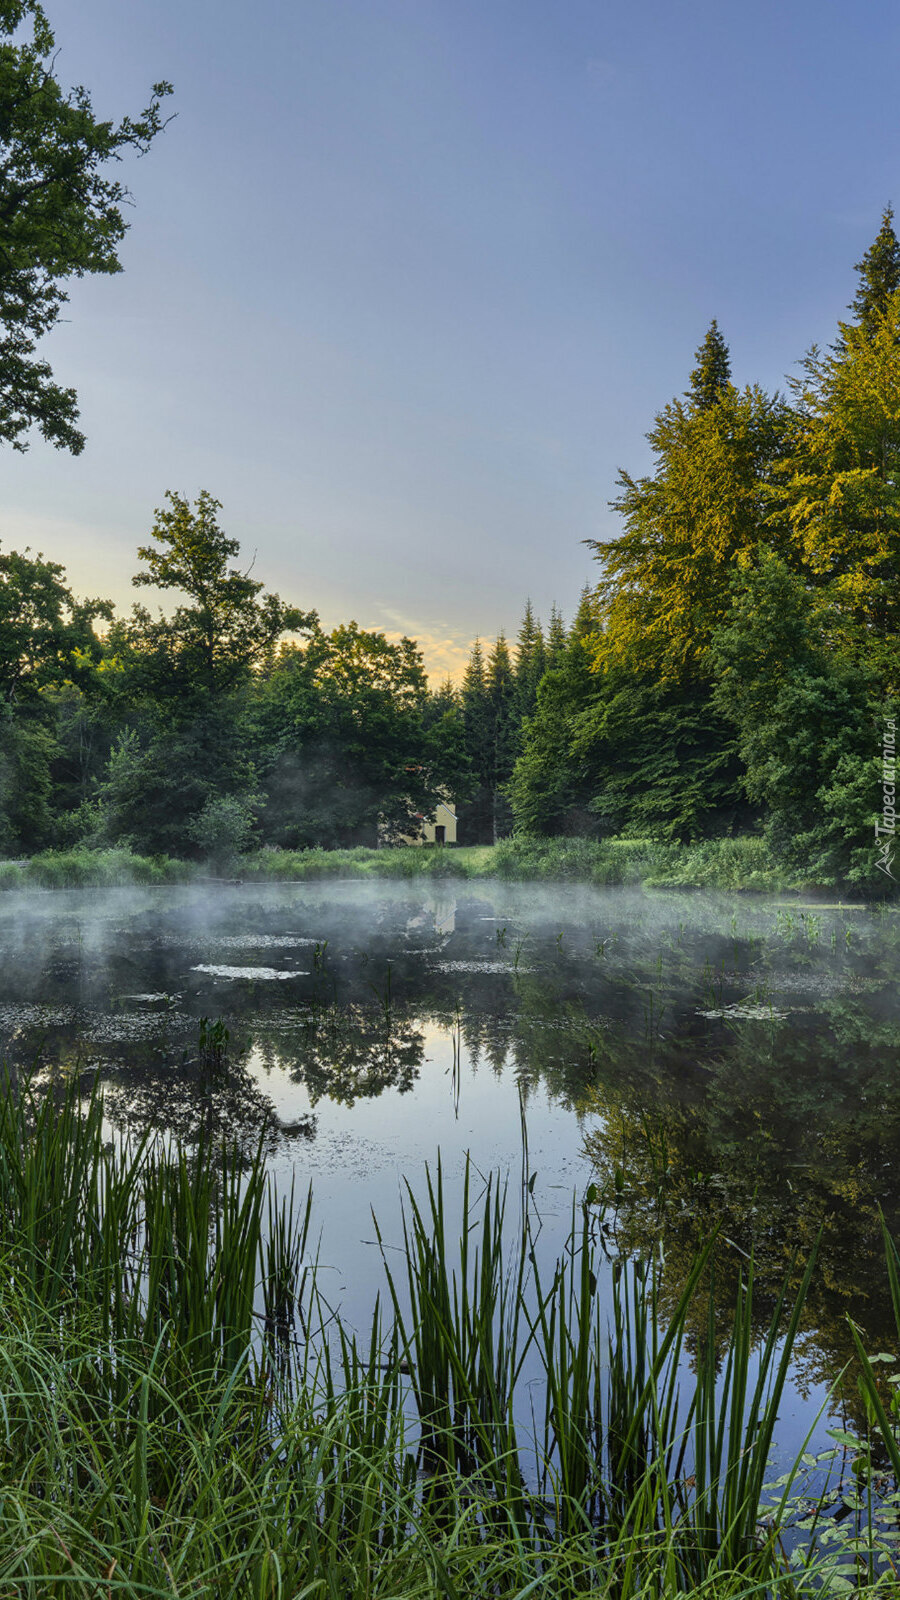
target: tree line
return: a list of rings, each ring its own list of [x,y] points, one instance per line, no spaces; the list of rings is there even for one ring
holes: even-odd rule
[[[8,857],[77,844],[126,846],[143,853],[214,857],[261,845],[291,848],[369,845],[419,837],[439,798],[459,805],[464,842],[492,841],[513,823],[506,788],[544,676],[562,661],[569,635],[555,610],[546,639],[529,602],[513,649],[501,635],[487,652],[476,642],[462,684],[430,689],[421,652],[413,639],[394,640],[351,621],[326,632],[316,613],[285,602],[240,566],[238,544],[221,527],[219,501],[203,490],[193,503],[170,491],[138,556],[134,586],[176,591],[179,602],[166,612],[138,603],[120,616],[108,600],[75,598],[62,565],[28,552],[0,552],[0,851]]]
[[[619,537],[594,547],[602,577],[586,597],[559,663],[543,676],[507,790],[515,825],[535,834],[623,832],[682,840],[764,826],[778,855],[824,882],[881,883],[892,862],[892,839],[882,832],[883,862],[876,866],[876,820],[892,814],[891,760],[900,695],[900,250],[889,207],[875,240],[858,264],[856,294],[829,347],[810,349],[784,395],[732,383],[729,351],[715,320],[699,349],[686,392],[661,410],[649,435],[655,468],[642,478],[621,473],[615,507],[623,522]]]
[[[458,802],[463,843],[490,842],[512,830],[539,835],[614,833],[682,840],[765,827],[775,852],[824,881],[877,882],[874,825],[885,781],[883,735],[896,722],[900,690],[900,248],[888,208],[876,239],[859,264],[857,293],[831,347],[809,351],[785,396],[733,385],[728,347],[714,321],[700,347],[686,392],[662,408],[649,435],[655,470],[619,479],[620,536],[593,549],[602,570],[568,627],[554,608],[545,632],[528,602],[515,641],[475,642],[461,683],[430,690],[417,644],[347,624],[326,633],[316,614],[285,603],[242,569],[212,494],[166,496],[133,580],[183,597],[168,615],[139,604],[119,618],[108,601],[75,599],[60,565],[26,552],[0,553],[0,844],[7,855],[72,842],[124,842],[143,851],[194,855],[250,846],[348,845],[414,836],[440,796]]]

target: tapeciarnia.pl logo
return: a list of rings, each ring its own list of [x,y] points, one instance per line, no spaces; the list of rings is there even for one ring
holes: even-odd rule
[[[886,717],[882,741],[882,817],[874,824],[878,852],[876,866],[893,880],[894,839],[896,831],[896,719]]]

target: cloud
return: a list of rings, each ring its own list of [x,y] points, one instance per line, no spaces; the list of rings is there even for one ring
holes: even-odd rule
[[[423,655],[426,672],[433,686],[442,683],[448,676],[454,681],[460,681],[467,664],[472,644],[472,636],[449,629],[440,621],[429,624],[380,605],[379,610],[389,626],[383,630],[390,641],[398,641],[404,636],[414,639]]]

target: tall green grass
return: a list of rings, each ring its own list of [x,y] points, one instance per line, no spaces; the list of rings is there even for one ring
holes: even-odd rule
[[[674,1310],[663,1312],[657,1263],[617,1261],[605,1272],[594,1210],[574,1204],[569,1238],[557,1261],[544,1266],[528,1180],[515,1188],[466,1170],[460,1207],[451,1207],[439,1163],[420,1198],[407,1188],[400,1257],[384,1245],[385,1290],[364,1330],[344,1325],[321,1293],[310,1248],[310,1201],[274,1194],[262,1161],[207,1142],[192,1150],[110,1142],[99,1095],[67,1080],[54,1092],[5,1082],[0,1106],[0,1595],[295,1597],[605,1595],[621,1600],[658,1596],[827,1593],[837,1569],[810,1532],[787,1557],[785,1525],[791,1478],[762,1521],[772,1439],[812,1263],[793,1296],[781,1295],[762,1346],[752,1347],[752,1270],[742,1285],[727,1338],[718,1335],[709,1275],[711,1243],[698,1255]],[[869,1363],[873,1423],[900,1476],[900,1447]],[[689,1313],[699,1293],[711,1296],[706,1342],[688,1352]],[[865,1575],[869,1587],[890,1583],[873,1554]],[[900,1324],[900,1256],[888,1261]]]
[[[811,878],[786,870],[772,855],[764,838],[749,835],[683,844],[630,839],[591,840],[582,838],[539,839],[516,835],[493,846],[423,847],[282,850],[268,848],[235,858],[224,870],[235,880],[271,883],[331,879],[378,879],[409,880],[476,879],[495,876],[514,881],[581,882],[600,886],[643,885],[650,887],[774,891],[816,887]],[[137,855],[124,848],[97,850],[76,846],[64,851],[47,851],[24,862],[0,862],[0,889],[103,887],[209,881],[210,868],[197,862]]]

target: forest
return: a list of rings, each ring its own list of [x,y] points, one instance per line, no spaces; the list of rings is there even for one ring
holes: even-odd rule
[[[900,246],[889,207],[857,269],[856,294],[829,347],[810,349],[784,395],[732,384],[729,349],[714,320],[698,350],[685,392],[663,407],[648,434],[655,466],[646,476],[619,475],[620,535],[592,547],[599,569],[569,626],[554,608],[545,631],[528,602],[515,640],[475,641],[461,684],[430,688],[415,640],[392,641],[351,621],[326,633],[315,614],[264,590],[221,525],[222,506],[205,490],[193,501],[169,491],[138,554],[134,585],[176,593],[169,610],[138,604],[121,616],[107,600],[76,598],[61,564],[29,551],[0,551],[0,847],[8,858],[79,843],[196,858],[255,847],[336,847],[413,838],[439,795],[457,802],[462,844],[493,842],[507,834],[692,840],[763,831],[776,856],[826,882],[873,886],[891,876],[894,737],[900,687]]]

